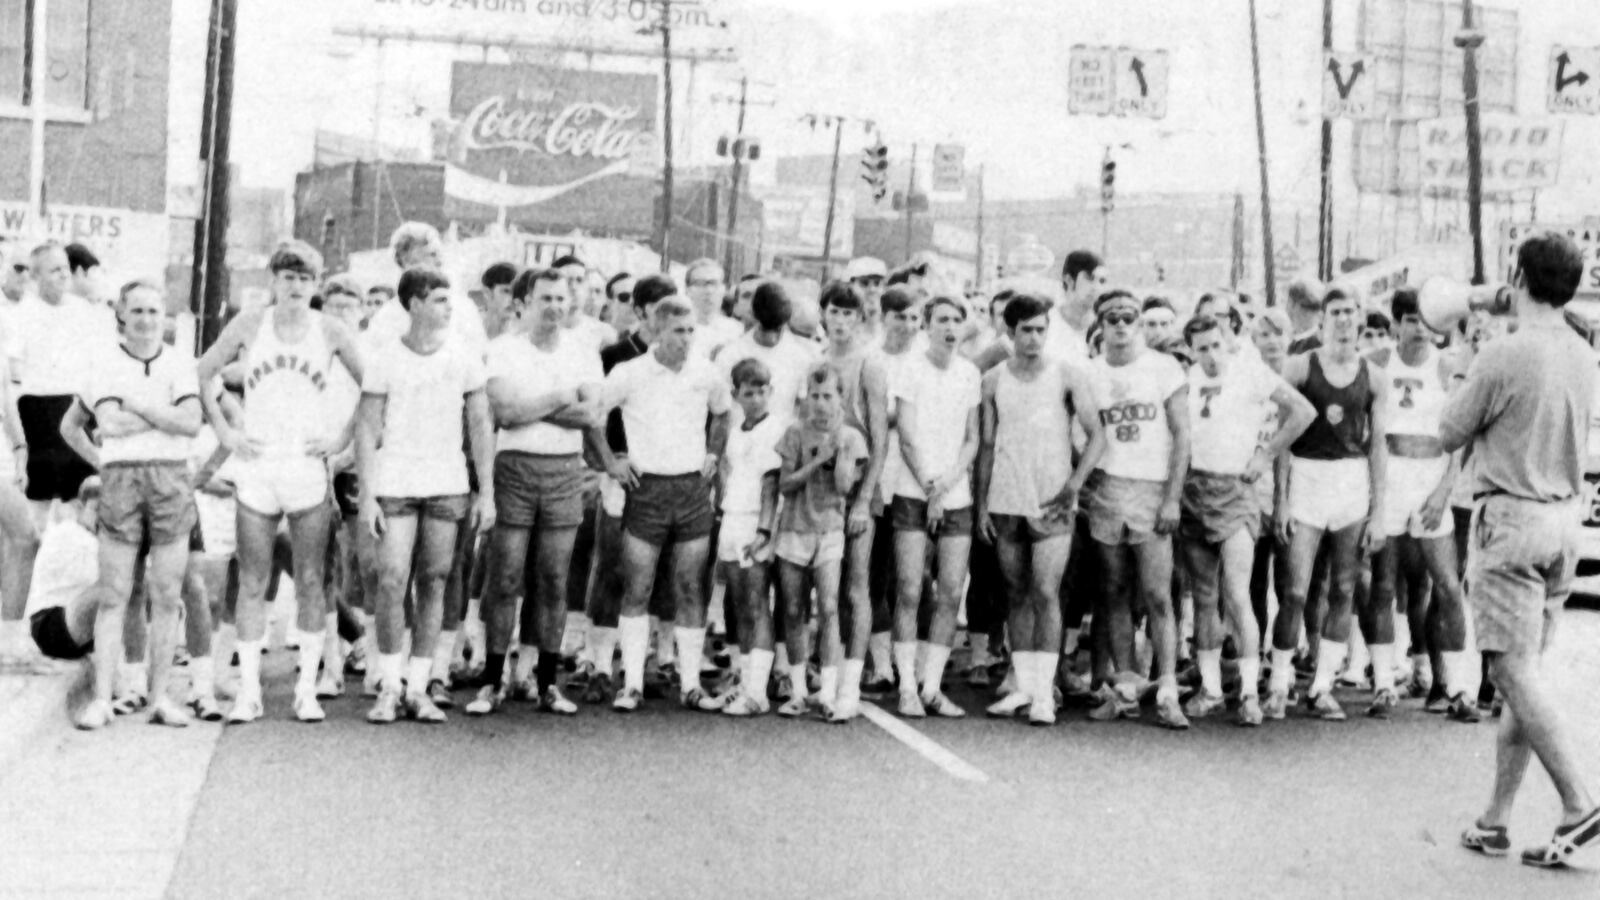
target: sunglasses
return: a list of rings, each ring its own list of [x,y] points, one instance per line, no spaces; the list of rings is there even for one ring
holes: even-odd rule
[[[1128,325],[1132,325],[1139,321],[1138,314],[1130,312],[1124,312],[1122,313],[1110,313],[1101,316],[1100,320],[1106,325],[1111,326],[1120,325],[1124,326]]]
[[[29,270],[28,264],[16,263],[12,265],[13,272],[17,274],[26,274]]]

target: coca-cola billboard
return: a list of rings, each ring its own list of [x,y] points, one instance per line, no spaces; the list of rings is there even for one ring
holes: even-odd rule
[[[534,227],[563,226],[616,231],[618,223],[609,215],[594,223],[582,222],[583,210],[605,206],[618,178],[655,157],[658,79],[648,75],[572,70],[540,65],[455,62],[452,75],[451,114],[454,124],[445,165],[445,213],[454,219],[486,221],[505,217],[508,222]],[[648,216],[636,226],[647,233]]]

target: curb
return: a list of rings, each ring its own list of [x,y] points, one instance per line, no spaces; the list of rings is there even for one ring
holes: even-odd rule
[[[17,761],[53,734],[66,732],[72,728],[67,706],[74,683],[78,680],[78,670],[51,675],[0,675],[0,783],[17,770]]]

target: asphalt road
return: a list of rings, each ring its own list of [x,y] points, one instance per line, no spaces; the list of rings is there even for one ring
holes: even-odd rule
[[[1457,847],[1457,835],[1485,801],[1492,769],[1493,727],[1459,725],[1422,713],[1413,700],[1395,720],[1325,723],[1296,717],[1249,732],[1217,719],[1177,735],[1143,723],[1095,724],[1072,712],[1053,730],[981,719],[914,723],[915,730],[979,774],[980,781],[960,779],[870,720],[836,728],[812,721],[732,721],[656,701],[630,717],[587,706],[576,719],[557,719],[514,704],[487,720],[455,715],[445,726],[370,726],[361,719],[369,702],[354,696],[327,703],[329,721],[315,726],[293,722],[288,711],[288,654],[276,653],[267,721],[226,729],[213,756],[169,890],[173,898],[526,896],[571,897],[898,897],[1123,896],[1600,897],[1600,852],[1580,857],[1578,870],[1552,873],[1476,856]],[[1596,786],[1600,779],[1600,612],[1571,611],[1548,665]],[[1547,778],[1532,773],[1511,831],[1517,846],[1544,839],[1559,810]],[[975,713],[982,700],[962,688],[954,697]]]

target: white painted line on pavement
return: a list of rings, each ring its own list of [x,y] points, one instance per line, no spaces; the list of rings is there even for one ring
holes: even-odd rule
[[[989,779],[986,774],[912,727],[873,703],[861,703],[861,715],[955,778],[976,783],[987,783]]]

